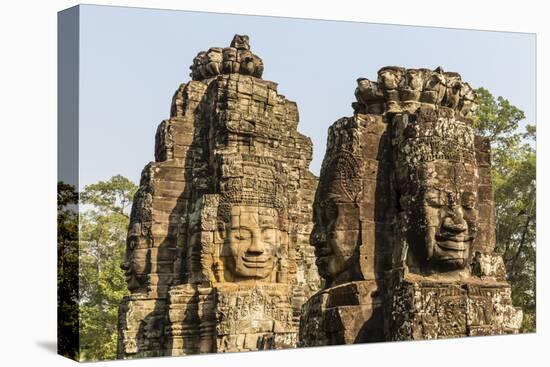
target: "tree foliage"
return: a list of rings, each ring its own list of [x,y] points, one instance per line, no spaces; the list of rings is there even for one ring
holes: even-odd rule
[[[527,124],[524,133],[520,131],[519,122],[525,118],[524,113],[502,97],[495,98],[490,92],[480,87],[476,92],[480,107],[474,119],[474,126],[478,134],[490,139],[492,150],[492,168],[496,213],[496,247],[503,255],[511,285],[514,304],[524,310],[524,320],[522,328],[524,332],[535,332],[536,280],[536,152],[534,146],[536,135],[536,126]]]
[[[129,221],[128,211],[137,186],[129,180],[117,174],[109,180],[86,186],[81,196],[82,202],[87,209],[80,216],[80,312],[81,332],[80,336],[82,359],[91,360],[116,359],[118,307],[123,297],[127,292],[127,287],[123,272],[120,267],[125,249],[125,242]]]
[[[132,181],[120,175],[116,175],[107,181],[100,181],[97,183],[86,186],[84,191],[82,194],[82,202],[84,203],[93,205],[96,209],[105,213],[117,213],[127,217],[127,210],[131,205],[133,197],[137,189],[136,185]]]
[[[58,295],[57,299],[58,325],[58,352],[68,358],[79,359],[79,326],[78,283],[79,267],[78,226],[78,194],[74,186],[60,181],[57,186],[57,270],[57,283]]]

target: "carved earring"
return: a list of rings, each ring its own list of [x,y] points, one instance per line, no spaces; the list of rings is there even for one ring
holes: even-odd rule
[[[214,242],[217,243],[223,243],[225,239],[226,235],[226,224],[222,221],[217,221],[217,227],[215,232],[214,230]]]

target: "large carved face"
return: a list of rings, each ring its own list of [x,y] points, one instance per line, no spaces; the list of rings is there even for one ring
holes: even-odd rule
[[[129,290],[134,291],[140,288],[146,284],[147,276],[149,268],[149,251],[147,238],[142,233],[142,227],[140,223],[133,223],[128,231],[127,240],[127,246],[124,258],[121,267],[124,271]]]
[[[466,182],[465,179],[472,179],[473,175],[464,177],[474,172],[468,172],[457,165],[441,162],[433,164],[435,173],[439,179],[422,182],[416,189],[414,205],[408,204],[411,221],[407,237],[412,250],[415,254],[422,267],[427,267],[433,270],[447,271],[465,268],[471,247],[477,231],[477,210],[476,205],[477,199],[474,187],[471,182]],[[449,173],[451,177],[444,177]]]
[[[314,224],[309,243],[315,247],[316,263],[319,273],[327,282],[330,287],[339,278],[346,278],[346,274],[351,273],[354,269],[355,260],[354,255],[358,247],[360,227],[359,209],[355,201],[357,193],[361,187],[357,174],[357,167],[351,155],[340,154],[321,172],[320,183],[313,206]]]
[[[310,239],[310,243],[315,247],[316,263],[320,275],[330,283],[345,271],[350,269],[353,261],[353,255],[358,244],[359,229],[349,229],[351,222],[358,223],[358,208],[353,204],[340,202],[336,197],[332,197],[325,200],[314,207],[314,225]]]
[[[396,117],[394,121],[397,145],[397,174],[400,197],[400,205],[407,219],[399,225],[404,227],[410,255],[408,264],[417,268],[430,271],[447,271],[461,269],[466,266],[471,246],[477,231],[477,204],[478,174],[474,156],[473,131],[467,124],[433,112],[426,111],[418,116],[418,120]]]
[[[238,205],[232,205],[229,222],[226,223],[224,243],[221,255],[223,259],[226,271],[226,279],[230,281],[255,280],[272,281],[275,269],[284,239],[278,225],[278,216],[276,210],[256,206]]]

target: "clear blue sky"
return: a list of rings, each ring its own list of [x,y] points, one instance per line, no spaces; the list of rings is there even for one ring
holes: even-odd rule
[[[425,67],[432,69],[440,65],[446,70],[459,72],[473,87],[483,86],[496,95],[501,95],[526,112],[526,122],[535,124],[535,34],[477,31],[333,21],[251,16],[81,5],[80,30],[80,186],[107,179],[116,174],[121,174],[136,182],[144,165],[154,159],[154,135],[158,124],[169,116],[171,97],[180,84],[189,80],[189,66],[197,52],[214,46],[227,47],[235,33],[249,34],[252,51],[263,58],[265,69],[263,78],[279,83],[279,93],[297,102],[300,115],[299,131],[313,139],[314,153],[311,170],[318,175],[325,149],[327,128],[338,118],[352,115],[352,105],[357,77],[376,78],[376,71],[387,64],[410,68]]]

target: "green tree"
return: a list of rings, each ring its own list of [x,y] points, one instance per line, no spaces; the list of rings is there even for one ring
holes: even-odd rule
[[[83,360],[100,360],[116,358],[118,307],[127,290],[124,274],[120,267],[125,249],[125,242],[129,220],[128,212],[137,186],[129,180],[117,174],[109,180],[86,186],[81,196],[82,202],[86,209],[80,216],[80,290],[81,356]]]
[[[82,195],[82,203],[91,204],[98,210],[104,213],[117,213],[127,217],[127,211],[130,207],[132,203],[133,197],[137,189],[136,185],[128,179],[120,175],[116,175],[107,181],[100,181],[95,184],[87,185]]]
[[[78,283],[79,267],[78,226],[78,194],[74,186],[60,181],[57,186],[57,281],[58,295],[57,299],[58,335],[58,353],[72,359],[79,359],[79,326]]]
[[[474,119],[474,126],[478,134],[490,139],[492,150],[492,168],[496,213],[496,239],[497,251],[502,252],[511,285],[514,304],[521,307],[524,311],[523,332],[534,332],[536,327],[536,271],[535,267],[536,257],[536,152],[534,146],[536,135],[536,126],[527,124],[523,133],[519,130],[519,122],[525,118],[524,112],[502,97],[495,98],[490,92],[480,87],[476,92],[480,107]]]

